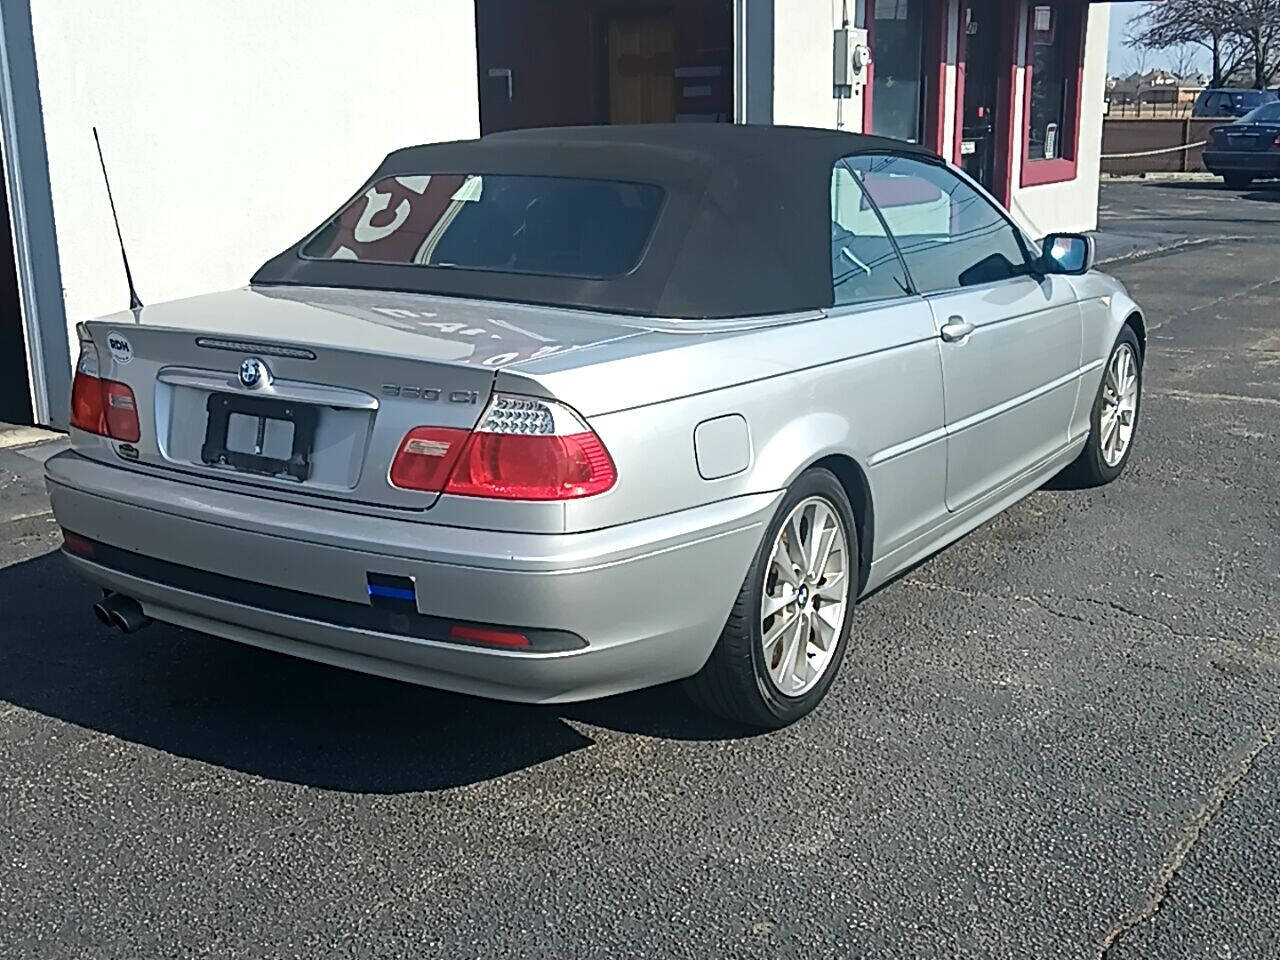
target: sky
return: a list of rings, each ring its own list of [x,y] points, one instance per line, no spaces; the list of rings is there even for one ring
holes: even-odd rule
[[[1123,3],[1111,5],[1111,41],[1110,54],[1107,59],[1107,74],[1132,73],[1137,66],[1134,60],[1134,52],[1124,45],[1124,39],[1129,26],[1129,21],[1137,17],[1146,4]],[[1166,55],[1157,50],[1152,50],[1147,56],[1147,69],[1167,68]],[[1210,67],[1208,60],[1208,52],[1196,47],[1197,68],[1208,74]]]
[[[1108,74],[1128,73],[1132,68],[1132,52],[1123,45],[1129,20],[1145,5],[1137,3],[1114,3],[1111,9],[1111,23],[1108,68]]]
[[[1124,74],[1132,72],[1136,67],[1133,51],[1124,45],[1124,40],[1130,20],[1136,17],[1147,4],[1133,2],[1113,3],[1111,10],[1111,29],[1109,51],[1108,74]],[[1154,69],[1168,66],[1162,53],[1158,51],[1151,51],[1148,55],[1148,69]],[[1207,53],[1197,48],[1197,68],[1208,73],[1209,66]]]

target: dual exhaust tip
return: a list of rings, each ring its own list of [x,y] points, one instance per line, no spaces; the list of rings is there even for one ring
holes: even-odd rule
[[[152,620],[144,612],[141,606],[136,600],[117,593],[110,593],[93,605],[93,613],[104,626],[113,627],[123,634],[133,633],[149,625]]]

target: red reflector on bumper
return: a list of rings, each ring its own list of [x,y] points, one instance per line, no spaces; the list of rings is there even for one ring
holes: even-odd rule
[[[520,633],[487,628],[458,625],[452,625],[449,630],[451,639],[481,644],[511,648],[526,648],[530,646],[530,641],[528,637]]]
[[[95,551],[94,542],[69,531],[63,530],[64,549],[77,556],[92,557]]]

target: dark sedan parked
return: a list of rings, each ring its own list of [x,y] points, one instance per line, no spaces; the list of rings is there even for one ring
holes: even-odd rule
[[[1214,128],[1210,131],[1211,143],[1206,146],[1203,157],[1206,169],[1223,178],[1227,186],[1234,189],[1245,188],[1256,179],[1280,177],[1280,102],[1272,102],[1259,107],[1232,124]]]

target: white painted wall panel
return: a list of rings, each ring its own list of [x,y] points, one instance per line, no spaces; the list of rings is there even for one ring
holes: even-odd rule
[[[839,0],[775,0],[774,17],[774,93],[773,122],[778,124],[834,128],[837,122],[837,102],[833,95],[833,31],[839,24]],[[844,109],[846,130],[861,130],[860,105],[854,106],[855,101],[846,101]]]
[[[1078,152],[1077,177],[1075,181],[1020,188],[1022,137],[1015,137],[1014,180],[1012,211],[1032,236],[1037,237],[1053,231],[1082,231],[1096,229],[1099,191],[1099,179],[1107,54],[1110,23],[1110,4],[1090,4],[1087,27]],[[1017,107],[1020,117],[1023,101],[1021,84],[1024,71],[1020,69]],[[1022,130],[1021,123],[1015,129]]]
[[[210,0],[200,3],[151,0],[30,0],[48,151],[49,169],[68,324],[127,307],[125,283],[90,130],[99,127],[136,282],[146,303],[243,285],[257,266],[317,224],[353,191],[391,148],[415,143],[475,136],[479,128],[473,0],[378,0],[373,4],[338,0]]]

